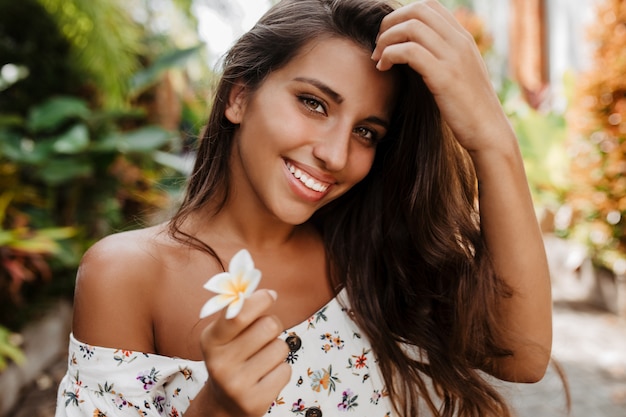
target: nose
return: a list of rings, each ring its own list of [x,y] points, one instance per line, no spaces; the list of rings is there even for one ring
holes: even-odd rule
[[[323,133],[321,138],[315,142],[313,150],[313,156],[324,163],[324,168],[332,172],[341,171],[347,164],[350,151],[350,141],[352,129],[343,128],[341,129],[335,129]]]

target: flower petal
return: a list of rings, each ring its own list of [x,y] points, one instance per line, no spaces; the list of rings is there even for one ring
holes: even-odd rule
[[[236,300],[236,297],[232,295],[227,295],[221,294],[213,297],[206,302],[203,306],[200,313],[200,319],[207,317],[215,313],[223,308],[234,300]]]
[[[235,317],[241,310],[243,306],[245,298],[243,294],[241,292],[238,297],[231,302],[228,307],[225,315],[226,319],[231,319]]]
[[[254,263],[250,254],[246,249],[242,249],[236,253],[230,261],[229,266],[229,272],[233,275],[243,275],[246,271],[254,269]]]
[[[247,281],[247,285],[245,291],[243,295],[246,298],[250,296],[256,289],[261,279],[261,273],[258,269],[254,269],[250,271],[247,271],[244,277],[244,280]]]
[[[228,272],[222,272],[215,275],[206,282],[203,287],[208,290],[218,294],[229,294],[231,286],[230,282],[232,275]]]

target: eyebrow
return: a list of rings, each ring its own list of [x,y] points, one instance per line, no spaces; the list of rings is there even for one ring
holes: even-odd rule
[[[338,104],[342,103],[344,100],[343,96],[342,96],[330,87],[324,83],[316,79],[303,77],[297,77],[293,80],[295,81],[307,83],[317,88],[329,96],[332,100]]]
[[[377,124],[388,130],[390,125],[390,121],[374,116],[372,116],[365,119],[365,121],[372,123]]]
[[[340,94],[335,91],[330,87],[324,83],[319,80],[313,78],[301,77],[296,77],[293,81],[303,82],[312,85],[331,97],[332,100],[338,104],[342,103],[344,101],[344,97]],[[365,119],[368,122],[377,124],[387,129],[389,128],[390,122],[387,120],[374,116],[371,116]]]

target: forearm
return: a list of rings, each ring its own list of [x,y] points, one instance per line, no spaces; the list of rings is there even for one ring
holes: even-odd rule
[[[537,221],[520,153],[515,136],[508,126],[501,131],[498,144],[487,150],[471,152],[479,181],[481,226],[496,272],[512,288],[513,296],[503,300],[499,317],[504,321],[506,330],[502,344],[513,352],[513,356],[499,361],[495,370],[488,370],[502,379],[524,382],[540,379],[549,361],[552,341],[552,308],[550,278],[542,236]]]

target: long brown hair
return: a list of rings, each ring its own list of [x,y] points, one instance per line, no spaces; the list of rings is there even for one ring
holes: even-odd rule
[[[496,344],[502,331],[496,313],[498,304],[511,293],[502,280],[495,275],[481,234],[478,214],[476,177],[467,154],[457,143],[443,121],[433,97],[419,75],[405,66],[397,66],[396,73],[402,86],[387,138],[377,146],[375,159],[368,175],[344,195],[316,212],[310,221],[318,227],[324,240],[330,267],[329,274],[335,289],[345,288],[357,323],[371,342],[388,390],[397,412],[403,416],[417,416],[423,400],[433,415],[445,417],[511,416],[510,411],[500,394],[482,378],[479,369],[488,369],[495,358],[512,354]],[[372,51],[381,21],[394,7],[385,0],[284,0],[267,12],[253,28],[241,37],[225,57],[223,75],[218,85],[207,127],[201,138],[194,167],[183,203],[170,224],[170,235],[219,259],[210,247],[182,230],[183,221],[193,212],[210,207],[215,213],[223,208],[229,194],[229,160],[235,127],[224,115],[230,91],[236,82],[243,82],[250,91],[256,89],[269,74],[285,65],[310,41],[329,36],[347,38]]]

